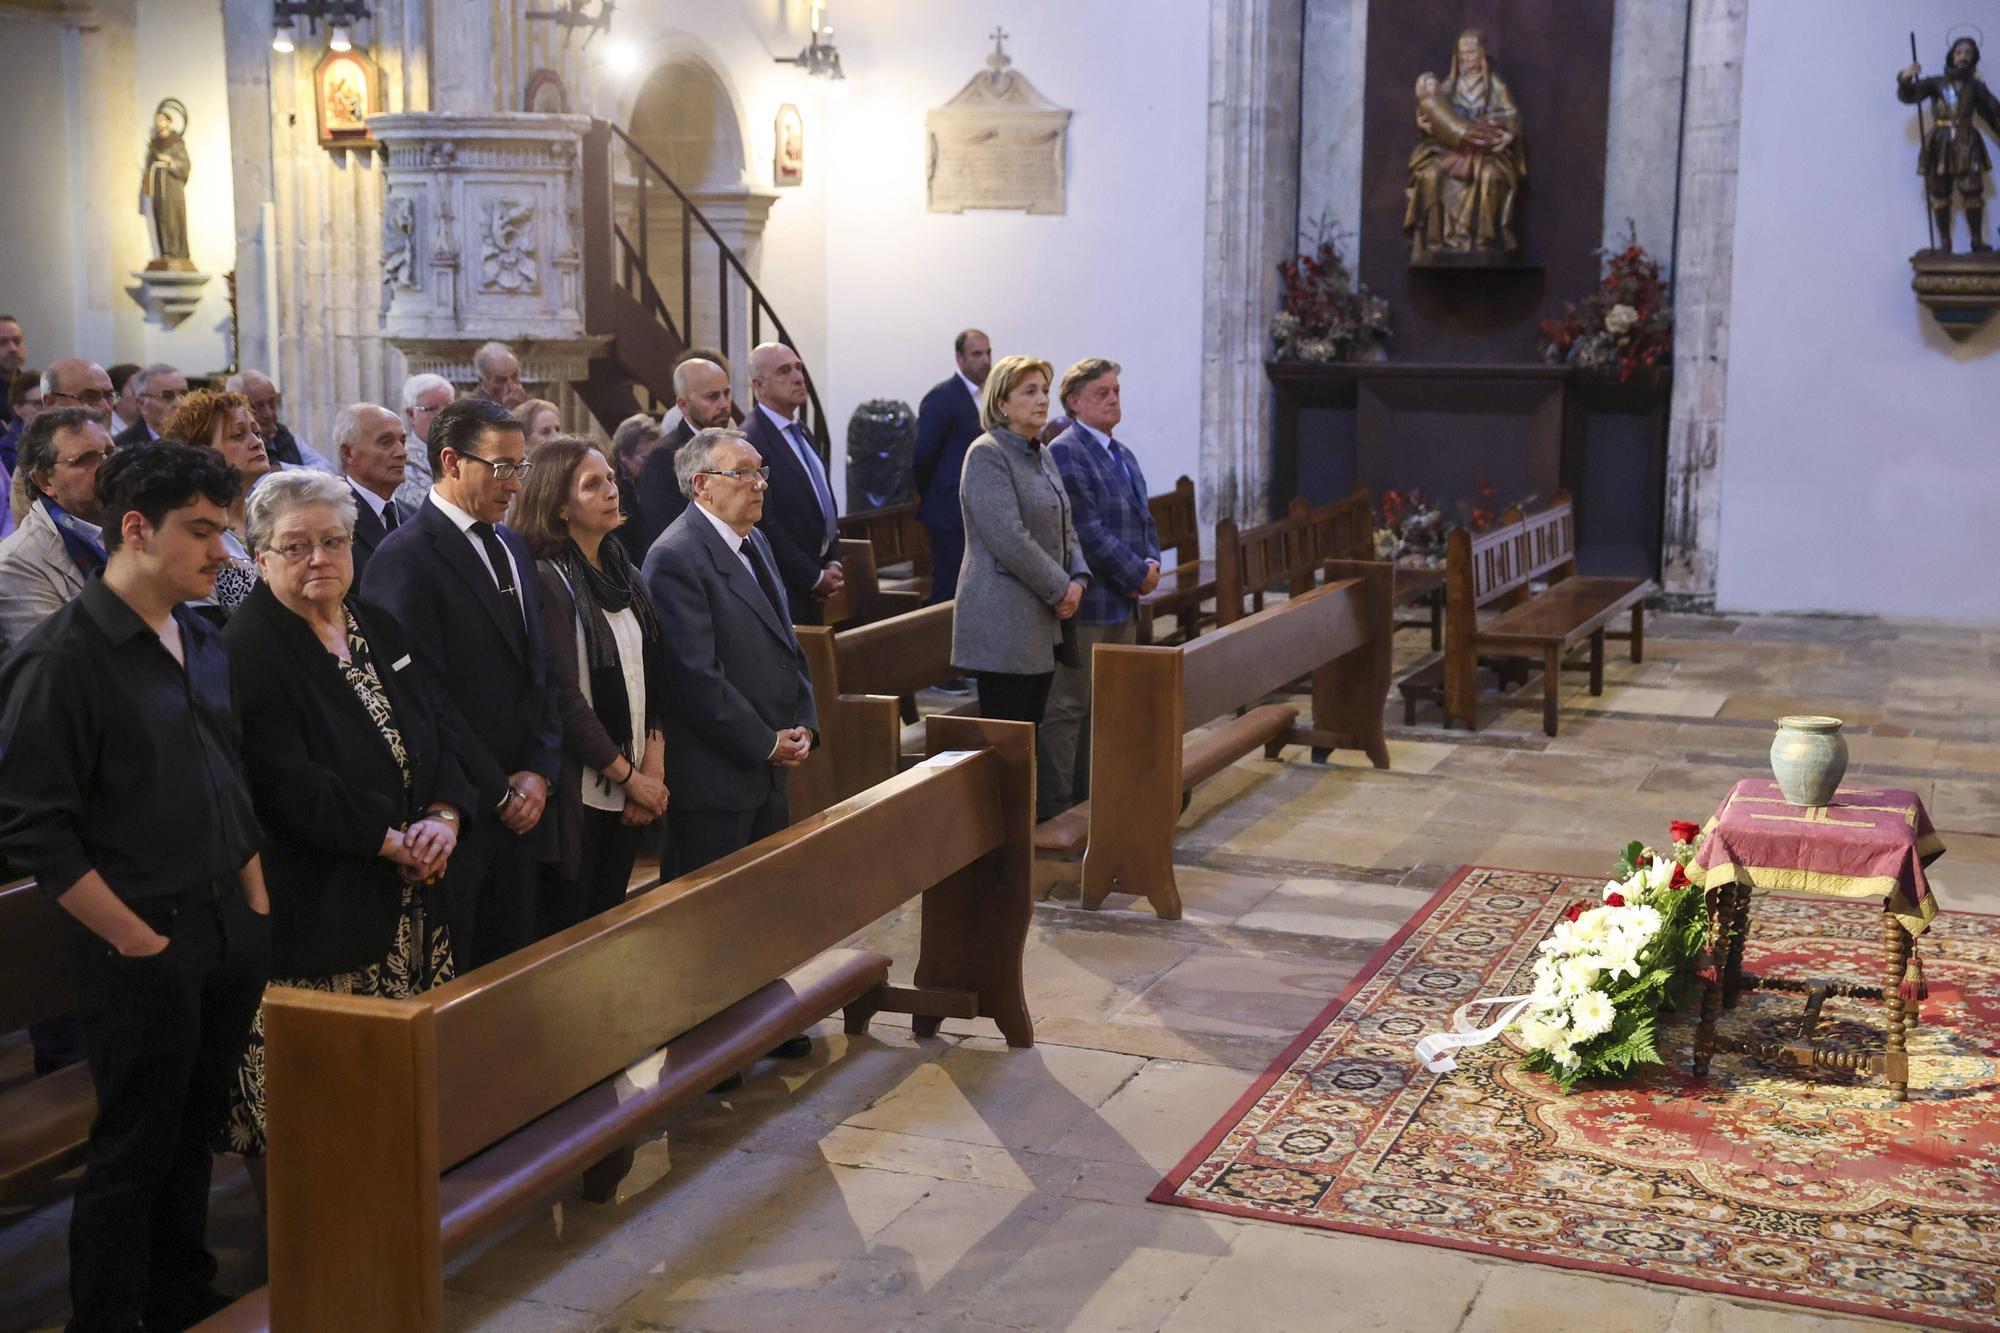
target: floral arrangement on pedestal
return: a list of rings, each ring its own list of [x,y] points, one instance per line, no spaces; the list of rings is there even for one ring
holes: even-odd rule
[[[1383,491],[1377,502],[1377,520],[1374,532],[1375,555],[1378,560],[1407,564],[1440,565],[1444,562],[1448,533],[1453,525],[1436,502],[1417,489],[1405,491],[1391,489]],[[1459,500],[1454,507],[1457,525],[1477,534],[1493,526],[1497,517],[1497,491],[1491,483],[1482,479],[1476,483],[1474,498]]]
[[[1315,247],[1277,266],[1284,286],[1281,308],[1271,321],[1270,331],[1278,360],[1330,363],[1371,359],[1379,354],[1391,333],[1387,301],[1359,286],[1348,268],[1332,228],[1323,219],[1318,226],[1319,240]]]
[[[1566,302],[1563,316],[1541,321],[1539,351],[1545,363],[1570,365],[1608,375],[1614,373],[1620,381],[1664,376],[1671,365],[1673,352],[1673,312],[1669,285],[1661,276],[1659,265],[1636,242],[1636,228],[1626,248],[1614,255],[1606,251],[1605,270],[1599,289],[1578,302]]]
[[[1662,1013],[1685,1006],[1708,961],[1709,923],[1704,894],[1685,874],[1704,838],[1696,824],[1674,821],[1669,851],[1659,852],[1636,841],[1627,845],[1598,905],[1572,904],[1540,949],[1533,967],[1534,988],[1512,1026],[1529,1052],[1525,1067],[1550,1075],[1567,1092],[1585,1078],[1626,1077],[1636,1065],[1661,1062],[1655,1041]]]

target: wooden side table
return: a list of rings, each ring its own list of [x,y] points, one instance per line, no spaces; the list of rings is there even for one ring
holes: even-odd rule
[[[1705,1077],[1715,1051],[1728,1051],[1801,1069],[1823,1068],[1883,1077],[1898,1101],[1907,1100],[1909,1079],[1906,1035],[1916,1023],[1921,974],[1913,963],[1914,941],[1938,911],[1923,870],[1944,851],[1918,796],[1905,790],[1841,787],[1831,806],[1806,808],[1787,804],[1771,779],[1738,782],[1705,829],[1706,841],[1689,875],[1707,892],[1717,981],[1704,989],[1694,1048],[1693,1073]],[[1743,971],[1742,958],[1750,921],[1753,888],[1852,899],[1879,899],[1884,907],[1882,984],[1753,975]],[[1716,1019],[1748,988],[1804,994],[1805,1011],[1790,1039],[1777,1041],[1729,1039],[1717,1034]],[[1883,1039],[1880,1051],[1830,1047],[1817,1034],[1822,1007],[1830,996],[1880,1001],[1883,1006]]]

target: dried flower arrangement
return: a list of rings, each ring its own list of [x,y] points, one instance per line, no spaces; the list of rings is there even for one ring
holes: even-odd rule
[[[1548,364],[1567,364],[1608,375],[1614,373],[1621,382],[1665,377],[1671,365],[1673,352],[1673,314],[1670,286],[1662,277],[1659,266],[1636,241],[1636,227],[1625,249],[1615,254],[1605,251],[1605,272],[1598,289],[1579,302],[1567,302],[1562,317],[1541,321],[1539,353]]]

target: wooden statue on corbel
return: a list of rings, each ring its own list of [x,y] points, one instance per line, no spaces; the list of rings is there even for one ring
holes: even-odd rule
[[[148,320],[170,330],[193,314],[212,275],[197,271],[191,257],[186,187],[191,175],[191,159],[184,140],[188,125],[188,109],[180,99],[169,97],[157,104],[147,145],[140,191],[140,211],[146,217],[153,255],[144,269],[133,274],[139,283],[126,291],[144,311]]]
[[[1984,325],[2000,303],[2000,252],[1995,252],[1986,233],[1984,199],[1991,158],[1979,127],[1983,119],[1988,131],[2000,139],[2000,102],[1977,75],[1980,53],[1977,35],[1960,29],[1950,34],[1942,73],[1923,76],[1912,35],[1912,62],[1897,74],[1897,95],[1902,104],[1917,106],[1919,121],[1918,173],[1924,184],[1931,246],[1912,255],[1913,291],[1953,341],[1963,341]],[[1969,251],[1954,252],[1954,211],[1964,216]]]

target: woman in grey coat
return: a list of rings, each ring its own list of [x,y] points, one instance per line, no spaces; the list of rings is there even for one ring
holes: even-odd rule
[[[1011,355],[995,363],[984,387],[981,415],[985,432],[966,449],[959,492],[966,539],[955,603],[952,664],[976,677],[982,717],[1039,723],[1050,691],[1062,622],[1075,614],[1090,575],[1073,526],[1070,504],[1057,466],[1036,440],[1047,419],[1052,367],[1047,361]]]

